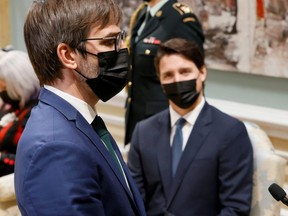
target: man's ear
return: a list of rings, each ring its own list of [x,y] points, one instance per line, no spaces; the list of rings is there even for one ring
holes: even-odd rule
[[[75,51],[72,50],[68,45],[64,43],[60,43],[57,47],[57,53],[58,57],[62,64],[65,68],[74,69],[78,68],[77,67],[76,57],[77,58]]]
[[[200,77],[202,82],[206,82],[205,81],[207,77],[207,70],[205,64],[200,70]]]

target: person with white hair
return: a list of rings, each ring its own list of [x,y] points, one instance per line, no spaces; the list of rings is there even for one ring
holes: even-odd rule
[[[15,157],[17,144],[27,121],[30,115],[30,112],[33,106],[37,104],[40,87],[39,82],[26,52],[11,49],[7,50],[3,48],[0,52],[0,95],[2,102],[0,110],[1,115],[0,118],[0,177],[14,172]]]

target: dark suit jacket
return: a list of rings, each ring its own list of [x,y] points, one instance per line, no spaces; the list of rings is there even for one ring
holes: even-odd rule
[[[136,41],[137,32],[142,23],[146,10],[146,6],[138,14],[135,25],[132,30],[130,45],[132,70],[129,78],[128,91],[128,96],[126,106],[126,127],[125,144],[129,143],[134,128],[137,122],[146,118],[168,107],[168,102],[163,92],[158,78],[155,71],[154,63],[154,59],[160,42],[164,42],[169,39],[179,37],[194,41],[203,49],[204,36],[202,30],[202,28],[196,16],[187,10],[179,3],[178,7],[176,7],[176,0],[169,0],[158,12],[155,16],[150,19],[138,39]],[[154,36],[155,40],[147,40],[153,38]]]
[[[253,153],[252,147],[245,127],[243,123],[223,113],[206,103],[196,121],[181,158],[176,175],[174,180],[171,176],[170,123],[169,108],[137,124],[131,140],[131,146],[128,157],[128,166],[137,185],[144,199],[147,215],[171,215],[182,216],[212,216],[219,215],[224,216],[245,215],[249,216],[252,189]]]
[[[136,186],[131,177],[114,140],[113,145],[125,172],[130,186],[129,190],[122,174],[100,139],[94,130],[77,110],[67,102],[53,93],[43,88],[39,98],[39,103],[33,110],[18,145],[16,156],[15,179],[16,197],[21,212],[23,216],[73,216],[88,215],[95,216],[120,215],[124,216],[145,215],[145,212],[142,199]]]

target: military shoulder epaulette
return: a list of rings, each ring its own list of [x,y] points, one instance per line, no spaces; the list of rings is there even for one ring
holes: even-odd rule
[[[182,15],[192,13],[192,9],[188,6],[182,3],[178,2],[177,2],[173,4],[173,8],[177,11]]]

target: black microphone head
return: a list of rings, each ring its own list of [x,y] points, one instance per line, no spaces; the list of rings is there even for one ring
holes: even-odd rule
[[[285,199],[286,193],[280,186],[275,183],[274,183],[270,185],[268,189],[270,193],[273,197],[275,200],[279,201],[283,199],[284,197]]]

